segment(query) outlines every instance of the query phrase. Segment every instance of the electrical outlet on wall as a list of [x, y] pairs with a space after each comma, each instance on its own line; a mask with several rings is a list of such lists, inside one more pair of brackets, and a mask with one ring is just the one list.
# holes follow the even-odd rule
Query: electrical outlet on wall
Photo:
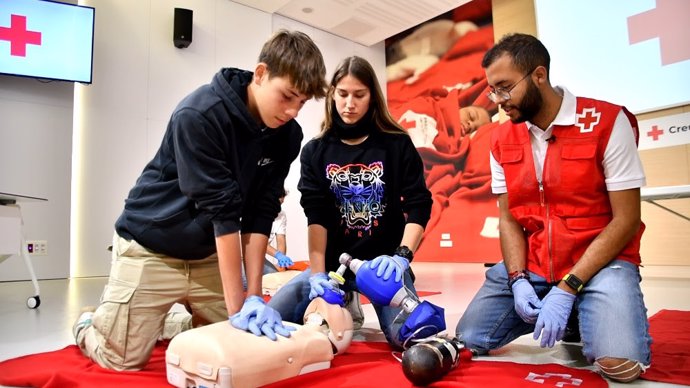
[[30, 255], [34, 255], [47, 256], [48, 254], [48, 245], [46, 240], [32, 240], [26, 242], [27, 250]]

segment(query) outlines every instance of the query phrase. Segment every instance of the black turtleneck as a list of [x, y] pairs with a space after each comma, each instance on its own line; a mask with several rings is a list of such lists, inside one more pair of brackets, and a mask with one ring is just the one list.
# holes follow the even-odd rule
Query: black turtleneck
[[334, 104], [332, 111], [332, 128], [336, 137], [340, 139], [347, 140], [357, 139], [369, 135], [374, 127], [372, 116], [372, 109], [369, 109], [365, 115], [355, 123], [351, 124], [348, 124], [343, 121]]

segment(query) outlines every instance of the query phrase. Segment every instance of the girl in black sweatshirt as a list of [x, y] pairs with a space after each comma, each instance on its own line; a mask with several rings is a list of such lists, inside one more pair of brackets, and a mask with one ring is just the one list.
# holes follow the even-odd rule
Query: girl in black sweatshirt
[[[302, 195], [300, 201], [308, 221], [308, 236], [310, 269], [299, 275], [279, 290], [269, 304], [281, 313], [282, 319], [301, 323], [305, 309], [312, 298], [323, 295], [324, 288], [331, 288], [326, 273], [337, 269], [339, 256], [344, 252], [362, 260], [373, 260], [384, 279], [394, 276], [399, 279], [414, 293], [413, 276], [409, 266], [430, 215], [432, 200], [424, 179], [422, 161], [410, 138], [390, 116], [374, 70], [365, 59], [354, 56], [345, 59], [335, 71], [326, 99], [326, 113], [321, 133], [304, 146], [301, 153], [301, 175], [298, 187]], [[402, 344], [398, 337], [399, 325], [393, 322], [401, 309], [374, 304], [380, 325], [388, 341], [393, 347], [400, 348]], [[352, 273], [348, 271], [343, 291], [357, 290]]]

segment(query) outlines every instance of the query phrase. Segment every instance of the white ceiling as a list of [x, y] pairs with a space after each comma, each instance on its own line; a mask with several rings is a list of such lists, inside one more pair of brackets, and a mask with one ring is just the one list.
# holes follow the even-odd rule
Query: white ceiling
[[275, 13], [361, 44], [366, 46], [370, 46], [398, 33], [406, 30], [466, 3], [471, 0], [231, 0], [238, 3], [270, 13]]

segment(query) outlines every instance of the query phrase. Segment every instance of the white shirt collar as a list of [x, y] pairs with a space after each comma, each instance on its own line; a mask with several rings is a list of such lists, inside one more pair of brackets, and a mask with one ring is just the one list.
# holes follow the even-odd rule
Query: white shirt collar
[[[559, 111], [553, 121], [550, 125], [549, 128], [543, 129], [543, 132], [549, 132], [550, 137], [550, 130], [553, 125], [558, 125], [565, 126], [574, 125], [576, 122], [576, 108], [577, 104], [576, 97], [564, 87], [560, 86], [555, 86], [554, 88], [558, 94], [562, 96], [563, 98]], [[533, 127], [538, 128], [533, 123], [526, 121], [527, 128], [530, 129]]]

